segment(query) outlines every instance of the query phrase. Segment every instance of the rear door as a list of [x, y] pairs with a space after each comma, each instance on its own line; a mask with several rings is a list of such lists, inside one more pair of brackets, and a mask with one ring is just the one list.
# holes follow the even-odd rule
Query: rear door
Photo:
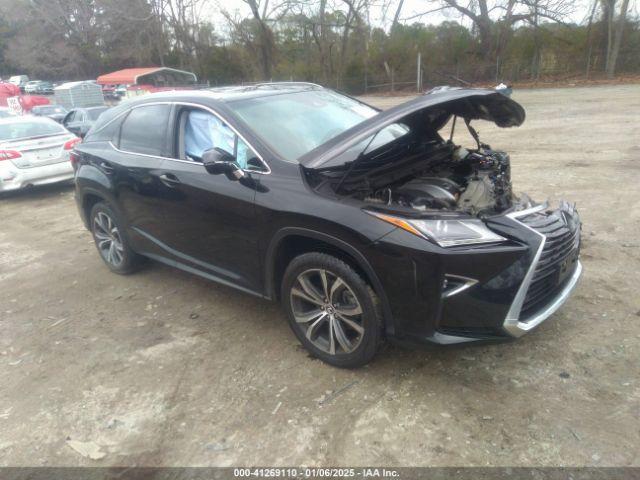
[[167, 127], [170, 118], [171, 106], [165, 103], [135, 106], [121, 122], [119, 132], [112, 143], [112, 147], [96, 159], [97, 167], [110, 178], [119, 211], [124, 216], [137, 249], [143, 253], [157, 253], [162, 252], [157, 239], [164, 237], [164, 221], [162, 209], [163, 196], [168, 194], [160, 179], [168, 150]]

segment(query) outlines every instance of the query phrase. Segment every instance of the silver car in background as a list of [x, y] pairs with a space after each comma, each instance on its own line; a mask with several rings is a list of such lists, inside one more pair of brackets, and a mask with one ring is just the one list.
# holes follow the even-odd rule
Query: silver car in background
[[6, 107], [0, 107], [0, 119], [4, 118], [8, 118], [15, 117], [16, 115], [10, 108]]
[[0, 119], [0, 192], [15, 190], [31, 186], [53, 183], [68, 180], [74, 178], [74, 172], [70, 160], [70, 153], [74, 146], [81, 140], [51, 119], [29, 116]]

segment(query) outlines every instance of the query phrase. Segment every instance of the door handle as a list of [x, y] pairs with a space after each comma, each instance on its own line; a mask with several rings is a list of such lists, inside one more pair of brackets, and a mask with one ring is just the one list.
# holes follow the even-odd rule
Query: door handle
[[106, 162], [102, 162], [101, 161], [100, 166], [105, 172], [105, 173], [110, 174], [114, 172], [114, 168]]
[[163, 183], [169, 187], [174, 187], [180, 184], [181, 183], [179, 179], [178, 178], [171, 174], [163, 174], [159, 176], [159, 178], [162, 182]]

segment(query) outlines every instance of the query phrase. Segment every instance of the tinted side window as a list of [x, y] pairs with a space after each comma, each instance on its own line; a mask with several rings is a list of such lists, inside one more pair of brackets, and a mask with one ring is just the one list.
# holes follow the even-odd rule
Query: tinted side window
[[161, 156], [164, 154], [164, 147], [166, 143], [166, 130], [169, 119], [170, 105], [151, 105], [133, 108], [122, 124], [119, 148], [123, 150], [138, 153]]
[[236, 160], [240, 167], [246, 169], [258, 171], [265, 171], [264, 165], [258, 158], [254, 151], [240, 138], [237, 138], [236, 149]]
[[201, 161], [202, 153], [207, 150], [215, 147], [220, 148], [233, 155], [235, 147], [236, 136], [232, 130], [216, 116], [208, 112], [196, 109], [186, 112], [187, 116], [184, 131], [184, 148], [187, 158], [194, 160]]
[[116, 144], [120, 130], [120, 126], [124, 117], [114, 119], [109, 124], [94, 125], [88, 132], [83, 141], [85, 143], [103, 141], [110, 141]]
[[184, 109], [180, 114], [180, 134], [178, 138], [178, 158], [201, 162], [203, 152], [212, 148], [220, 148], [234, 156], [237, 162], [241, 168], [257, 171], [265, 171], [264, 165], [252, 148], [248, 145], [221, 119], [207, 111], [199, 109]]

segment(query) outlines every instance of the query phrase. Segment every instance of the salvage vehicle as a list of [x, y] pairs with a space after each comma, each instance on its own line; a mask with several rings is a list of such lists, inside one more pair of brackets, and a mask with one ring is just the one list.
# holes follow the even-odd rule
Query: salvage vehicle
[[24, 89], [26, 85], [29, 81], [29, 77], [26, 75], [14, 75], [9, 78], [9, 83], [10, 83], [19, 87], [21, 92], [24, 92]]
[[32, 80], [25, 85], [24, 89], [24, 93], [36, 94], [41, 95], [49, 95], [53, 94], [53, 83], [49, 82], [46, 82], [42, 80]]
[[3, 118], [10, 118], [16, 116], [16, 115], [10, 108], [6, 107], [0, 107], [0, 119]]
[[40, 105], [32, 108], [30, 114], [37, 116], [41, 116], [49, 118], [59, 123], [61, 123], [69, 112], [63, 107], [59, 105]]
[[[313, 355], [339, 368], [367, 364], [384, 338], [402, 342], [451, 344], [518, 337], [539, 325], [565, 302], [581, 275], [579, 256], [581, 223], [574, 206], [564, 202], [556, 209], [513, 194], [509, 155], [482, 142], [471, 122], [486, 120], [504, 128], [522, 125], [526, 113], [517, 102], [491, 89], [439, 89], [382, 112], [355, 99], [312, 84], [280, 83], [197, 91], [157, 93], [127, 102], [105, 113], [71, 155], [76, 173], [76, 197], [81, 217], [93, 235], [99, 254], [113, 273], [130, 274], [144, 256], [263, 298], [281, 301], [294, 334]], [[466, 125], [474, 144], [466, 147], [453, 143], [454, 124]]]
[[40, 81], [38, 85], [36, 86], [35, 93], [41, 95], [52, 95], [54, 92], [54, 87], [52, 82], [46, 81]]
[[69, 154], [72, 149], [81, 139], [70, 133], [59, 124], [47, 118], [24, 116], [14, 116], [0, 119], [0, 192], [10, 191], [32, 186], [67, 181], [74, 178], [74, 171], [70, 162]]
[[97, 120], [109, 107], [105, 106], [94, 106], [96, 107], [77, 108], [71, 109], [63, 118], [62, 123], [68, 130], [81, 138], [83, 138]]

